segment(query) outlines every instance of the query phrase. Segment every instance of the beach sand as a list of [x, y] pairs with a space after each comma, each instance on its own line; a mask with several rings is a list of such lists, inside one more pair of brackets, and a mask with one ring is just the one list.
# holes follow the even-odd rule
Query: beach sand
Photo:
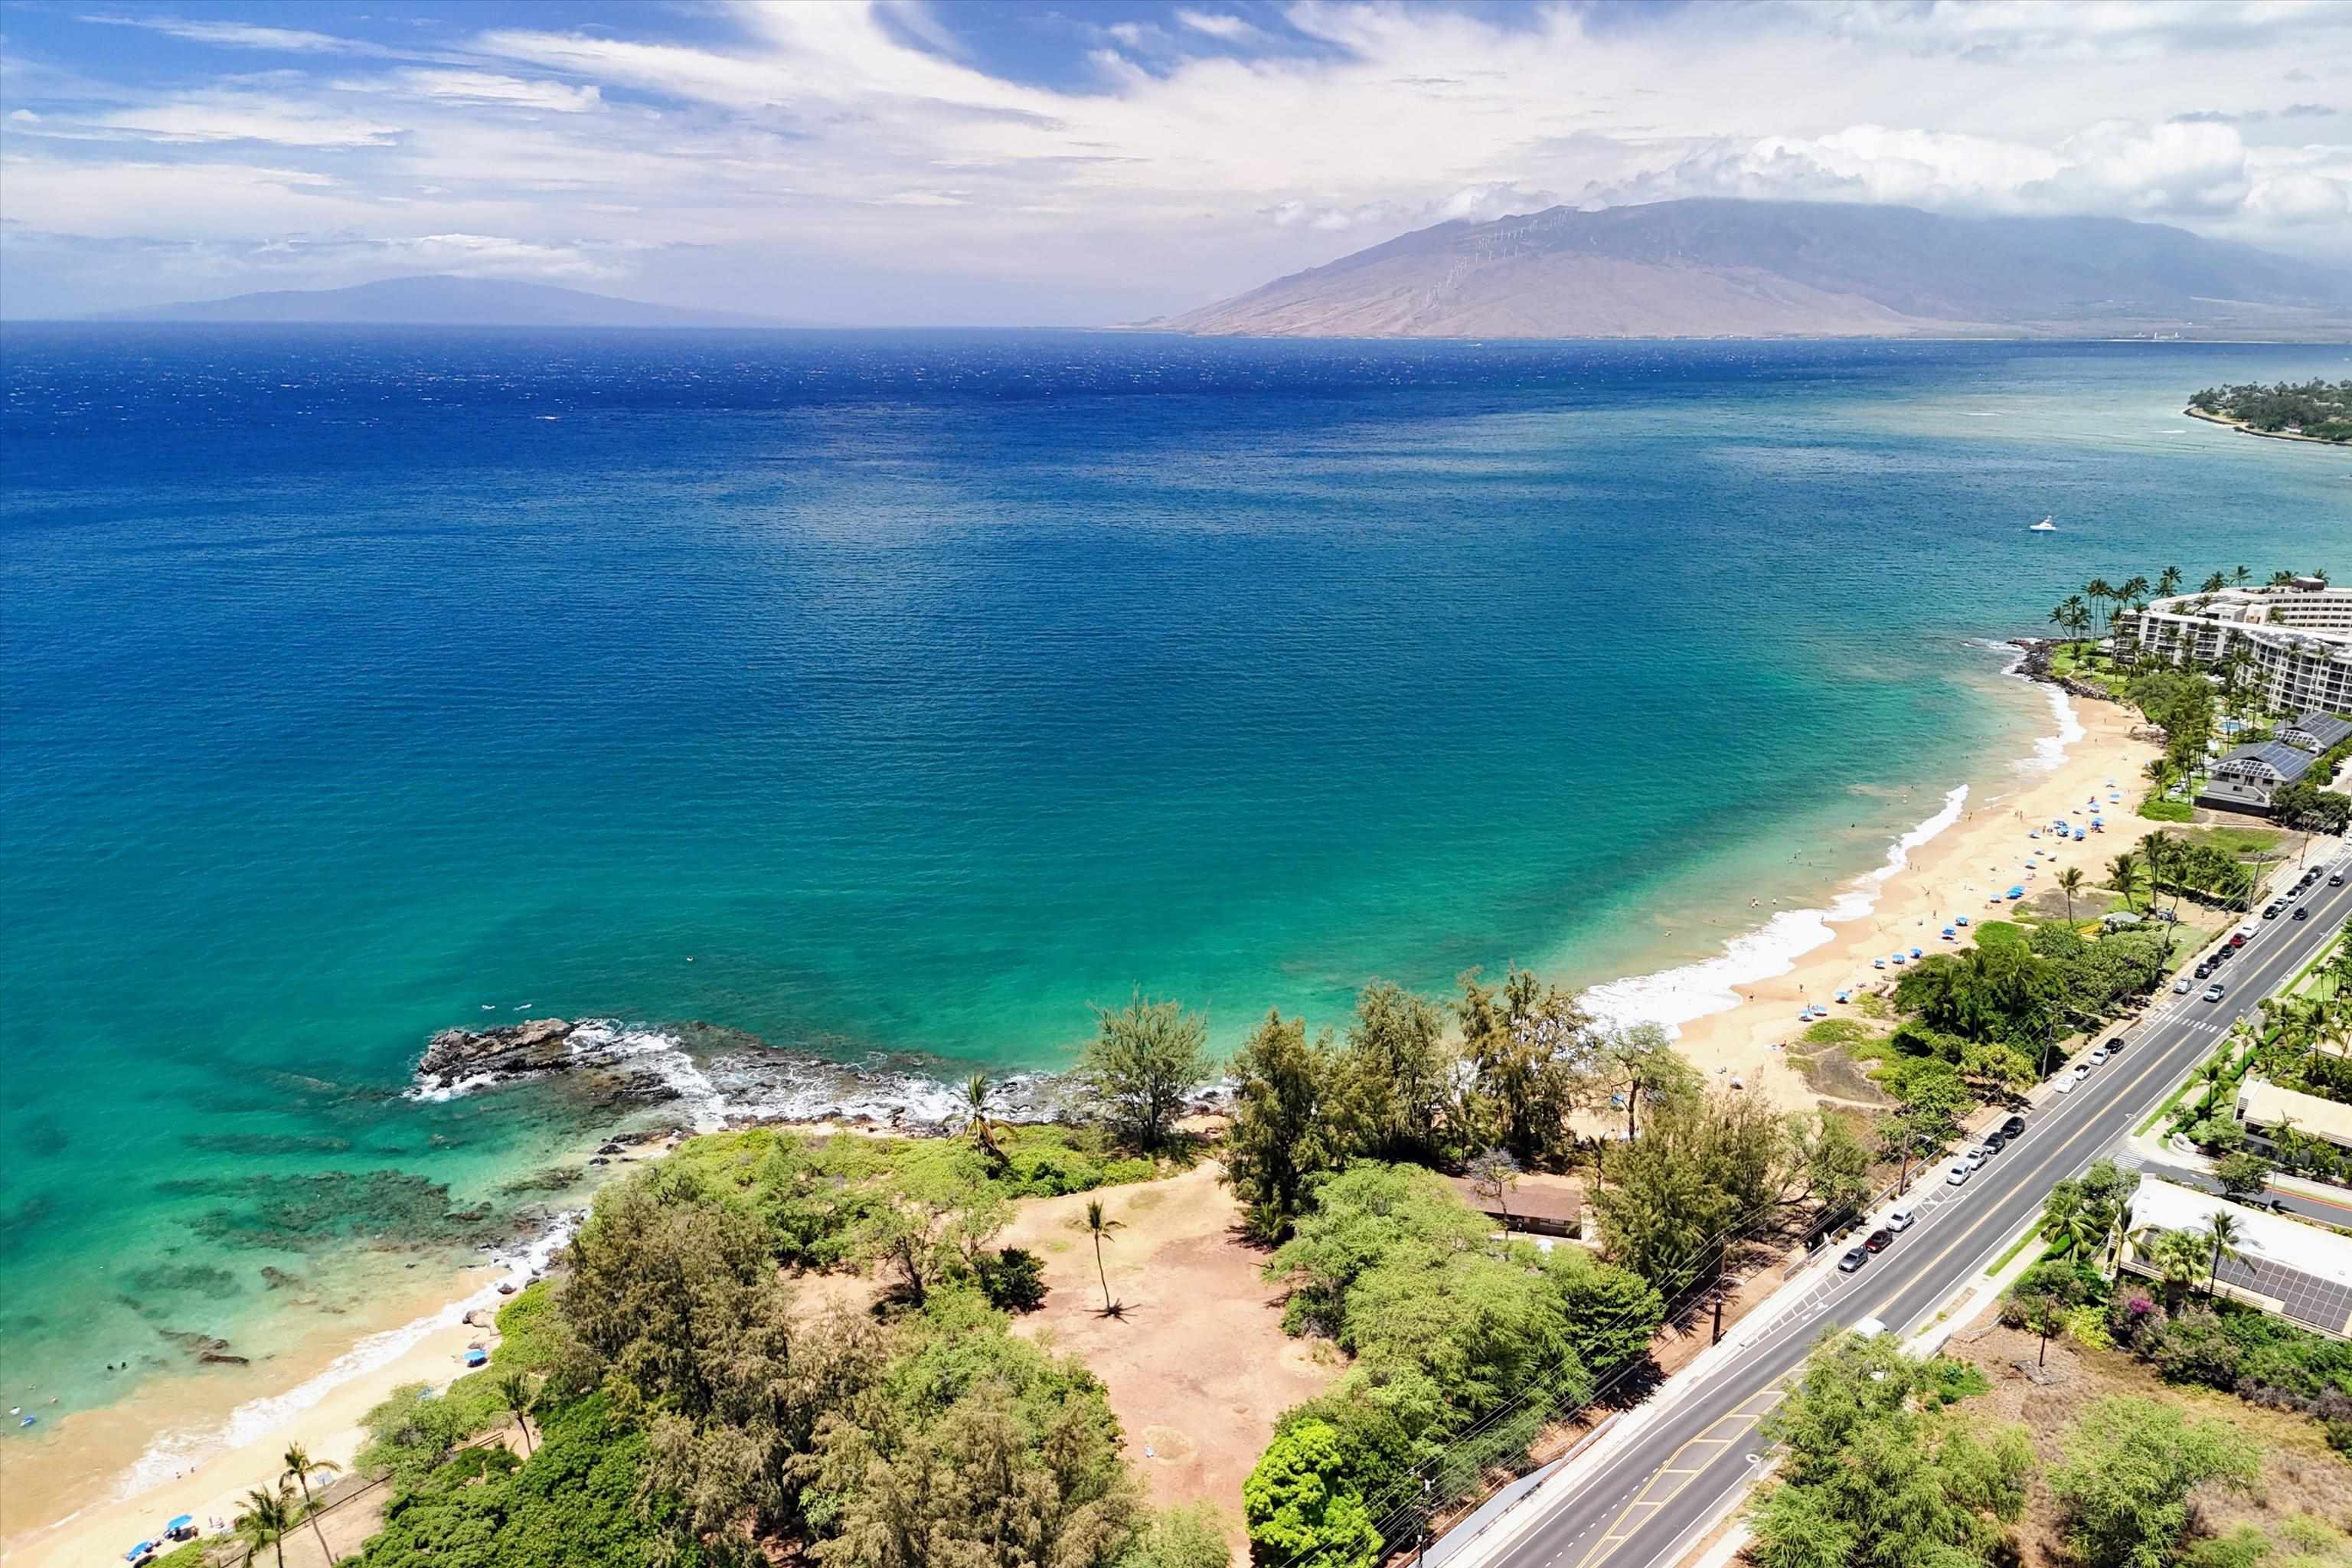
[[[40, 1444], [12, 1447], [0, 1462], [0, 1561], [11, 1564], [90, 1564], [117, 1561], [137, 1541], [159, 1539], [163, 1521], [184, 1512], [203, 1523], [233, 1519], [247, 1489], [275, 1485], [288, 1445], [299, 1441], [316, 1458], [347, 1467], [365, 1438], [358, 1422], [367, 1410], [401, 1384], [421, 1382], [441, 1388], [464, 1373], [462, 1355], [468, 1345], [493, 1343], [494, 1332], [457, 1321], [466, 1303], [508, 1274], [504, 1268], [478, 1268], [452, 1279], [443, 1271], [385, 1283], [365, 1309], [322, 1321], [260, 1369], [232, 1369], [148, 1381], [130, 1399], [100, 1410], [77, 1413]], [[161, 1433], [215, 1432], [235, 1418], [235, 1445], [165, 1468], [161, 1484], [118, 1501], [130, 1458], [148, 1453]], [[373, 1367], [335, 1382], [335, 1363], [375, 1334], [407, 1331], [415, 1340]], [[316, 1379], [329, 1381], [313, 1404], [285, 1396]]]
[[[446, 1276], [425, 1296], [395, 1289], [272, 1361], [264, 1378], [192, 1377], [150, 1387], [119, 1406], [75, 1415], [59, 1433], [0, 1461], [0, 1561], [35, 1564], [110, 1562], [174, 1514], [230, 1518], [246, 1489], [274, 1481], [286, 1444], [300, 1440], [318, 1457], [347, 1465], [362, 1440], [358, 1419], [398, 1384], [421, 1381], [440, 1387], [461, 1373], [460, 1353], [484, 1332], [455, 1322], [451, 1299], [476, 1294], [497, 1275], [485, 1273], [452, 1289]], [[2082, 736], [1974, 784], [1951, 823], [1910, 849], [1902, 867], [1823, 882], [1828, 940], [1799, 955], [1785, 973], [1735, 983], [1737, 1005], [1681, 1025], [1680, 1047], [1713, 1084], [1730, 1083], [1794, 1108], [1818, 1100], [1779, 1048], [1802, 1033], [1797, 1013], [1809, 1002], [1830, 1004], [1832, 1017], [1854, 1013], [1830, 1002], [1839, 989], [1892, 984], [1900, 971], [1873, 971], [1870, 960], [1901, 948], [1946, 949], [1938, 931], [1958, 913], [1979, 920], [1997, 914], [1987, 899], [2021, 881], [2037, 893], [2051, 885], [2052, 869], [2027, 879], [2022, 869], [2031, 849], [2055, 851], [2056, 866], [2079, 865], [2095, 881], [2105, 862], [2154, 827], [2130, 813], [2156, 746], [2130, 737], [2135, 717], [2116, 704], [2074, 704]], [[129, 1500], [114, 1500], [125, 1465], [163, 1431], [215, 1429], [232, 1408], [316, 1378], [364, 1335], [442, 1319], [396, 1354], [328, 1389], [313, 1403], [278, 1416], [246, 1404], [235, 1447], [191, 1461], [189, 1469]], [[2029, 827], [2053, 820], [2096, 795], [2110, 828], [2078, 844], [2027, 838]], [[1801, 918], [1783, 905], [1755, 912], [1758, 925], [1777, 915]], [[1875, 900], [1867, 912], [1840, 919], [1866, 895]], [[1949, 782], [1922, 781], [1929, 797]]]
[[[1802, 1034], [1799, 1014], [1809, 1003], [1828, 1005], [1831, 1017], [1859, 1017], [1855, 1009], [1832, 1000], [1840, 990], [1861, 992], [1898, 980], [1900, 969], [1874, 970], [1871, 961], [1916, 947], [1931, 953], [1966, 944], [1943, 942], [1940, 930], [1963, 914], [1973, 921], [2000, 916], [1990, 899], [2022, 883], [2031, 896], [2049, 890], [2057, 868], [2079, 867], [2093, 885], [2104, 879], [2105, 863], [2160, 825], [2137, 818], [2132, 808], [2146, 785], [2143, 767], [2161, 748], [2130, 736], [2138, 721], [2129, 710], [2108, 702], [2074, 703], [2082, 738], [2067, 743], [2061, 757], [2038, 756], [2004, 777], [1972, 786], [1954, 822], [1907, 853], [1906, 864], [1876, 884], [1874, 906], [1853, 919], [1830, 918], [1827, 942], [1798, 956], [1786, 973], [1741, 984], [1739, 1005], [1683, 1024], [1678, 1046], [1713, 1084], [1739, 1079], [1746, 1089], [1792, 1107], [1810, 1106], [1819, 1099], [1780, 1048]], [[2061, 845], [2050, 833], [2030, 839], [2029, 831], [2062, 817], [2087, 826], [2095, 796], [2107, 828]], [[1825, 892], [1849, 894], [1873, 883], [1847, 879]], [[2043, 851], [2042, 870], [2029, 878], [2023, 868], [2032, 851]]]

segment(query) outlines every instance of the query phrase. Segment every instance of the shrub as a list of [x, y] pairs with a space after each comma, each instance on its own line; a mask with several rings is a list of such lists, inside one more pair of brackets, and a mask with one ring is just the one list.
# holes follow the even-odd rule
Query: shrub
[[991, 1306], [1005, 1310], [1030, 1311], [1041, 1306], [1046, 1294], [1040, 1258], [1024, 1249], [1009, 1247], [982, 1258], [978, 1269], [979, 1285]]
[[1321, 1421], [1306, 1421], [1276, 1436], [1243, 1485], [1244, 1510], [1255, 1561], [1294, 1568], [1367, 1568], [1377, 1560], [1381, 1542], [1362, 1498], [1346, 1479], [1343, 1447], [1339, 1433]]

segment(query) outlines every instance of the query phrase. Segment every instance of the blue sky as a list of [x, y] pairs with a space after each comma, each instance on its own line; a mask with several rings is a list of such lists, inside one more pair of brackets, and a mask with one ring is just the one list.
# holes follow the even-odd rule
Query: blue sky
[[1182, 4], [885, 0], [11, 0], [0, 29], [0, 314], [39, 316], [440, 270], [523, 279], [831, 323], [1099, 324], [1185, 309], [1442, 219], [1698, 195], [1901, 202], [1955, 212], [2096, 213], [2156, 220], [2352, 266], [2352, 5], [2331, 0], [2030, 0], [1407, 5], [1383, 0], [1195, 0]]

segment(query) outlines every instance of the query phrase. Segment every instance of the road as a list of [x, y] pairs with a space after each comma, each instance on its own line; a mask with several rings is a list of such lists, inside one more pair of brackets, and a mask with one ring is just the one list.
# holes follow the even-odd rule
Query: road
[[1987, 1267], [2037, 1213], [2047, 1190], [2122, 1141], [2261, 999], [2292, 978], [2352, 911], [2352, 885], [2331, 889], [2323, 881], [2299, 900], [2312, 911], [2306, 920], [2252, 921], [2258, 934], [2219, 973], [2229, 992], [2218, 1005], [2168, 992], [2125, 1033], [2126, 1048], [2070, 1095], [2053, 1096], [2027, 1116], [2029, 1129], [1959, 1188], [1942, 1184], [1948, 1160], [1914, 1180], [1918, 1223], [1856, 1274], [1813, 1277], [1798, 1301], [1749, 1352], [1686, 1389], [1661, 1389], [1662, 1413], [1640, 1436], [1590, 1473], [1539, 1490], [1520, 1507], [1544, 1511], [1496, 1554], [1496, 1568], [1648, 1568], [1675, 1563], [1758, 1472], [1767, 1454], [1755, 1426], [1778, 1400], [1780, 1385], [1823, 1332], [1874, 1318], [1906, 1338]]

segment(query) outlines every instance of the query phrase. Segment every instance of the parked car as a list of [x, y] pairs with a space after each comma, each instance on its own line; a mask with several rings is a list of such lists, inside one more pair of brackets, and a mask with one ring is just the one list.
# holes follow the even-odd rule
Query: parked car
[[1866, 1263], [1869, 1254], [1860, 1247], [1847, 1250], [1841, 1258], [1838, 1266], [1840, 1271], [1851, 1274], [1857, 1271]]
[[1948, 1185], [1958, 1187], [1966, 1184], [1971, 1173], [1971, 1168], [1963, 1163], [1953, 1164], [1948, 1171], [1946, 1180]]
[[1916, 1222], [1916, 1212], [1907, 1205], [1889, 1210], [1885, 1228], [1890, 1231], [1899, 1233], [1911, 1227]]
[[2002, 1136], [2012, 1140], [2021, 1136], [2025, 1131], [2026, 1124], [2023, 1116], [2011, 1114], [2004, 1122], [2000, 1130]]
[[2087, 1055], [2086, 1060], [2093, 1066], [2104, 1064], [2108, 1058], [2110, 1053], [2103, 1046], [2092, 1049]]
[[[2185, 977], [2175, 981], [2172, 989], [2176, 994], [2186, 994], [2192, 990], [2192, 982]], [[2197, 978], [2203, 979], [2209, 972], [2200, 966]]]
[[1985, 1135], [1981, 1146], [1988, 1155], [1996, 1154], [2006, 1145], [2007, 1140], [2004, 1134], [1997, 1131]]
[[2074, 1066], [2071, 1076], [2078, 1082], [2091, 1077], [2093, 1064], [2086, 1062], [2078, 1062]]
[[2106, 1041], [2104, 1047], [2110, 1061], [2122, 1054], [2126, 1044], [2126, 1037], [2120, 1034]]
[[2071, 1094], [2078, 1086], [2083, 1079], [2072, 1075], [2059, 1077], [2053, 1086], [2056, 1092], [2062, 1094]]
[[1959, 1158], [1971, 1171], [1981, 1168], [1990, 1158], [1990, 1152], [1979, 1146], [1973, 1146], [1964, 1150]]
[[2233, 932], [2228, 944], [2228, 950], [2232, 951], [2242, 947], [2251, 937], [2252, 931], [2248, 928]]
[[2223, 985], [2218, 982], [2208, 986], [2202, 995], [2202, 1000], [2207, 1003], [2218, 1003], [2223, 999], [2225, 993]]
[[1864, 1243], [1864, 1249], [1872, 1254], [1882, 1252], [1892, 1244], [1894, 1234], [1890, 1228], [1882, 1227], [1872, 1232]]
[[2265, 920], [2275, 920], [2284, 907], [2282, 903], [2274, 902], [2265, 908], [2263, 912], [2262, 918]]

